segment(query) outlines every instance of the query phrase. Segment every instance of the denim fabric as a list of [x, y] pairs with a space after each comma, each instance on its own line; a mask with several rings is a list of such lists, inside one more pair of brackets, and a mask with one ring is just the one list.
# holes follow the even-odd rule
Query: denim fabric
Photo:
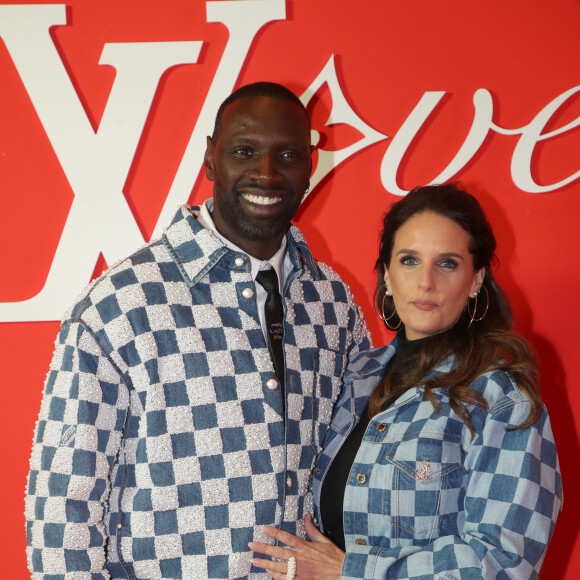
[[279, 388], [267, 388], [276, 374], [260, 325], [248, 257], [225, 247], [211, 232], [202, 228], [195, 219], [197, 208], [183, 207], [162, 237], [113, 267], [83, 293], [63, 321], [47, 380], [34, 440], [26, 503], [29, 566], [34, 578], [267, 578], [267, 574], [251, 566], [248, 541], [265, 539], [260, 527], [268, 523], [304, 537], [302, 518], [312, 509], [311, 470], [327, 431], [348, 358], [369, 345], [367, 329], [347, 287], [331, 269], [314, 261], [299, 231], [292, 226], [288, 234], [288, 251], [294, 267], [286, 282], [284, 334], [286, 397], [285, 418]]
[[[562, 486], [557, 454], [546, 409], [537, 423], [528, 429], [506, 430], [523, 422], [531, 409], [528, 400], [504, 371], [495, 370], [478, 377], [471, 386], [488, 401], [489, 411], [470, 407], [475, 438], [452, 409], [445, 388], [434, 392], [441, 411], [437, 413], [421, 387], [409, 390], [387, 409], [371, 419], [350, 472], [344, 498], [344, 526], [347, 551], [342, 573], [342, 578], [376, 578], [457, 580], [467, 578], [537, 578], [561, 507]], [[345, 376], [345, 385], [315, 470], [313, 485], [316, 520], [319, 520], [320, 489], [329, 465], [362, 413], [371, 394], [396, 348], [396, 339], [391, 345], [360, 354], [352, 360]], [[432, 371], [430, 377], [446, 373], [454, 368], [454, 360], [450, 358]]]

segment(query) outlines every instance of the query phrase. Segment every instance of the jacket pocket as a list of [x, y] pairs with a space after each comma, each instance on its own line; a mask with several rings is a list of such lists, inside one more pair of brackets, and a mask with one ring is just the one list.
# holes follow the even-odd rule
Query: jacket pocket
[[386, 491], [391, 519], [393, 538], [401, 540], [412, 540], [414, 544], [429, 543], [442, 534], [443, 529], [448, 533], [457, 533], [458, 514], [463, 512], [463, 453], [460, 438], [441, 434], [428, 435], [422, 432], [421, 436], [403, 441], [391, 447], [386, 459], [393, 467], [391, 491]]

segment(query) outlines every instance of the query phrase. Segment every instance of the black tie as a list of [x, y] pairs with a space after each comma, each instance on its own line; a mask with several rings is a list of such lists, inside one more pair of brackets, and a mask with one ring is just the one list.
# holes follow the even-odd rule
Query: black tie
[[278, 278], [274, 269], [261, 270], [257, 275], [256, 279], [267, 292], [267, 296], [265, 304], [265, 322], [268, 346], [273, 360], [277, 377], [283, 389], [284, 386], [284, 367], [283, 344], [283, 308], [281, 296], [279, 291]]

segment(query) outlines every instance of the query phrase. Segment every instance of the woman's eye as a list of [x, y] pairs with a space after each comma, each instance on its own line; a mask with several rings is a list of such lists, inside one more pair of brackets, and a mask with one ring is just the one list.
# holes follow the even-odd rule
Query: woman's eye
[[419, 263], [418, 259], [412, 256], [403, 256], [400, 261], [401, 264], [407, 266], [411, 266], [416, 265]]
[[449, 258], [447, 259], [442, 260], [439, 262], [439, 266], [440, 266], [447, 269], [453, 269], [457, 268], [458, 263], [454, 260]]

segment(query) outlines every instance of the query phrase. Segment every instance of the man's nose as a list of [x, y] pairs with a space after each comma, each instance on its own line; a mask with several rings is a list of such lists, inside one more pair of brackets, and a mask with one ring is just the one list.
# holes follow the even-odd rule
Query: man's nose
[[278, 180], [282, 177], [279, 171], [278, 164], [278, 160], [276, 155], [272, 153], [262, 153], [255, 161], [248, 176], [265, 183], [269, 183]]

